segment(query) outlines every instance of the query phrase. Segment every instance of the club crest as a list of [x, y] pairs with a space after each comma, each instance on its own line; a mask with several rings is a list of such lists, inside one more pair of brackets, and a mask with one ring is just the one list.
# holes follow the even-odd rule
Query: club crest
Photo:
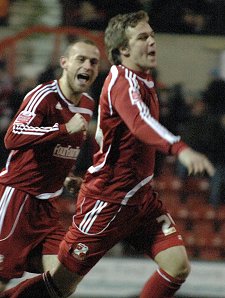
[[80, 260], [84, 260], [86, 257], [87, 253], [89, 249], [88, 248], [85, 244], [81, 243], [78, 243], [74, 249], [73, 250], [72, 254], [76, 259]]

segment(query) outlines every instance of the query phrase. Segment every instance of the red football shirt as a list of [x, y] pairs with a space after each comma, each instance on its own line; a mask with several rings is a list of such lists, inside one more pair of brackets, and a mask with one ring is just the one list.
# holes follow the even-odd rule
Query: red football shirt
[[169, 154], [176, 154], [187, 145], [181, 141], [179, 136], [175, 136], [158, 122], [159, 114], [159, 105], [157, 96], [154, 87], [154, 83], [149, 75], [132, 71], [122, 66], [116, 66], [114, 65], [105, 81], [100, 99], [98, 125], [96, 135], [96, 139], [100, 146], [100, 150], [94, 155], [94, 164], [89, 168], [85, 179], [85, 183], [82, 188], [86, 195], [91, 195], [97, 199], [113, 202], [126, 205], [141, 204], [146, 191], [151, 191], [150, 183], [153, 176], [156, 150]]
[[18, 112], [9, 127], [5, 137], [5, 147], [11, 150], [5, 167], [0, 174], [0, 183], [11, 186], [24, 191], [41, 199], [47, 199], [61, 194], [64, 180], [75, 163], [83, 140], [83, 133], [68, 134], [65, 125], [75, 113], [79, 113], [83, 115], [88, 122], [91, 119], [94, 107], [94, 100], [88, 95], [83, 93], [79, 106], [75, 106], [67, 99], [64, 96], [60, 89], [58, 82], [56, 80], [39, 85], [27, 94], [24, 99]]

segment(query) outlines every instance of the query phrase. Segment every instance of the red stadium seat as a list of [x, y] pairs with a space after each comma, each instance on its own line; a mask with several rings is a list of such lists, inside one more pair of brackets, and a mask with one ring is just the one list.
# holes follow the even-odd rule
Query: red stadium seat
[[197, 243], [196, 235], [191, 231], [183, 230], [182, 235], [186, 246], [189, 247], [196, 247]]
[[175, 193], [181, 190], [182, 186], [182, 182], [181, 181], [177, 176], [171, 175], [161, 175], [161, 176], [155, 179], [153, 183], [154, 188], [158, 191], [161, 192], [170, 192]]
[[214, 208], [208, 204], [200, 202], [198, 203], [200, 204], [192, 205], [188, 205], [189, 213], [189, 217], [193, 220], [201, 219], [205, 220], [209, 220], [212, 221], [216, 219], [216, 212]]
[[177, 227], [181, 233], [182, 235], [184, 231], [188, 230], [188, 224], [186, 219], [182, 219], [176, 218], [175, 221], [175, 225], [176, 223]]
[[188, 177], [186, 180], [184, 185], [186, 192], [191, 193], [199, 193], [208, 194], [209, 188], [209, 180], [208, 178], [194, 177]]
[[192, 230], [195, 235], [200, 238], [203, 237], [207, 238], [207, 239], [216, 233], [215, 225], [213, 221], [201, 220], [197, 220], [193, 222], [192, 223]]
[[198, 257], [199, 258], [203, 260], [212, 261], [217, 261], [222, 259], [222, 256], [221, 249], [217, 248], [206, 248], [199, 250], [199, 254]]
[[180, 218], [187, 218], [188, 216], [188, 211], [186, 203], [181, 202], [179, 195], [175, 193], [166, 193], [161, 195], [160, 196], [160, 197], [166, 207], [173, 217], [175, 218], [179, 217]]
[[224, 234], [225, 228], [225, 218], [222, 222], [221, 220], [220, 222], [217, 227], [218, 227], [218, 230], [219, 232]]
[[221, 221], [225, 221], [225, 205], [221, 205], [221, 207], [220, 205], [216, 211], [216, 216], [217, 220]]

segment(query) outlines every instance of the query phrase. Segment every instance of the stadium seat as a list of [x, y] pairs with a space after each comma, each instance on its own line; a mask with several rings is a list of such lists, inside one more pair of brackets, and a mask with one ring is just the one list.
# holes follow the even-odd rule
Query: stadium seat
[[188, 227], [188, 223], [186, 219], [176, 218], [175, 220], [175, 224], [176, 224], [178, 228], [181, 233], [182, 235], [184, 230], [185, 231], [189, 230]]
[[209, 188], [209, 180], [208, 178], [196, 177], [187, 177], [186, 181], [185, 181], [184, 185], [186, 192], [191, 193], [199, 193], [208, 194]]
[[216, 210], [216, 216], [217, 220], [224, 221], [225, 221], [225, 205], [220, 205]]
[[186, 203], [188, 204], [189, 216], [192, 220], [197, 220], [199, 219], [208, 220], [212, 221], [216, 219], [216, 214], [215, 209], [208, 204], [200, 201], [198, 204], [196, 201], [196, 204], [192, 204]]
[[163, 191], [164, 193], [166, 192], [170, 192], [175, 193], [180, 191], [182, 187], [182, 183], [180, 179], [177, 176], [173, 175], [161, 175], [161, 176], [155, 179], [153, 183], [154, 188], [158, 191], [161, 192]]
[[198, 258], [202, 260], [211, 261], [217, 261], [222, 259], [221, 249], [217, 248], [213, 248], [209, 247], [211, 248], [203, 248], [199, 250]]
[[199, 220], [194, 221], [192, 226], [192, 230], [195, 234], [196, 235], [200, 237], [203, 236], [208, 238], [209, 237], [210, 237], [216, 233], [214, 221], [203, 220], [199, 219]]

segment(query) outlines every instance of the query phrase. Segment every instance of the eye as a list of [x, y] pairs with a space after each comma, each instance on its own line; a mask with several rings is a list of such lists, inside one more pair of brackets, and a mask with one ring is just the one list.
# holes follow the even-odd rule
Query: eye
[[99, 60], [97, 59], [91, 59], [90, 61], [91, 65], [97, 65], [99, 62]]
[[81, 56], [77, 57], [77, 60], [80, 62], [84, 62], [85, 61], [85, 57], [84, 56]]
[[149, 36], [147, 35], [142, 35], [138, 37], [139, 40], [143, 40], [143, 41], [147, 40]]

